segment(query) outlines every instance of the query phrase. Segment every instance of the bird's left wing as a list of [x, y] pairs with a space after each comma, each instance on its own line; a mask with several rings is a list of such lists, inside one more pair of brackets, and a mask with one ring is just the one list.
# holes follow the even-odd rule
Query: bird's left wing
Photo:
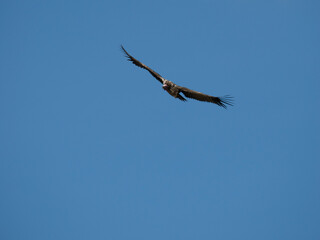
[[123, 50], [126, 55], [127, 59], [137, 66], [147, 70], [148, 71], [149, 71], [152, 76], [156, 78], [159, 82], [163, 83], [164, 79], [162, 76], [150, 68], [139, 61], [133, 57], [126, 51], [122, 45], [121, 44], [121, 49]]
[[200, 101], [211, 102], [225, 108], [227, 108], [226, 104], [227, 105], [233, 106], [232, 99], [233, 98], [227, 95], [223, 97], [216, 97], [204, 94], [200, 92], [195, 91], [184, 87], [179, 87], [180, 92], [182, 92], [186, 97], [195, 99]]

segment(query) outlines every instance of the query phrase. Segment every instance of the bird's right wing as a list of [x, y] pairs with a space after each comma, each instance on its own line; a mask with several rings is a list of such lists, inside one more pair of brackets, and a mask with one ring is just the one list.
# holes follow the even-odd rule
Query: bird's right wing
[[121, 44], [121, 49], [123, 50], [126, 55], [127, 59], [137, 66], [147, 70], [148, 71], [149, 71], [152, 76], [156, 78], [159, 82], [163, 83], [164, 79], [162, 76], [150, 68], [139, 61], [133, 57], [126, 51], [122, 45]]
[[186, 97], [194, 99], [199, 101], [210, 102], [218, 105], [224, 108], [227, 108], [227, 105], [233, 106], [233, 98], [227, 95], [223, 97], [216, 97], [205, 94], [183, 87], [180, 87], [179, 85], [179, 89]]

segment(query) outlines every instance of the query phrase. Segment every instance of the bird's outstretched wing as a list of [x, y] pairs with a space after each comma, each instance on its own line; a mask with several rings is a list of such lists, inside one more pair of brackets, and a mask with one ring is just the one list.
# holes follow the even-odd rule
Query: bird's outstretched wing
[[133, 57], [126, 51], [122, 45], [121, 44], [121, 48], [124, 52], [129, 61], [130, 61], [137, 66], [147, 70], [148, 71], [149, 71], [152, 76], [156, 78], [159, 82], [163, 83], [164, 79], [162, 76], [150, 68], [139, 61]]
[[224, 108], [227, 108], [226, 104], [227, 105], [233, 106], [233, 98], [228, 95], [227, 95], [223, 97], [216, 97], [204, 94], [200, 92], [195, 91], [184, 87], [179, 87], [180, 92], [182, 92], [186, 97], [194, 99], [201, 101], [210, 102], [218, 105]]

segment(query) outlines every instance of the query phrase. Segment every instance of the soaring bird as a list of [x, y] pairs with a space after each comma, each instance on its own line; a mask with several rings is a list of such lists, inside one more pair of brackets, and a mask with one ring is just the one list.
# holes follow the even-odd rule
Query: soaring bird
[[234, 99], [228, 95], [227, 95], [223, 97], [216, 97], [208, 95], [189, 89], [188, 88], [179, 86], [168, 80], [164, 78], [159, 74], [153, 70], [136, 59], [128, 53], [122, 45], [121, 44], [121, 49], [124, 51], [125, 55], [128, 59], [130, 61], [137, 66], [146, 70], [154, 77], [160, 82], [162, 83], [162, 88], [166, 91], [172, 96], [181, 100], [182, 101], [186, 101], [186, 99], [180, 94], [182, 93], [185, 97], [190, 98], [201, 101], [214, 103], [224, 108], [227, 108], [226, 104], [227, 105], [233, 106], [232, 100]]

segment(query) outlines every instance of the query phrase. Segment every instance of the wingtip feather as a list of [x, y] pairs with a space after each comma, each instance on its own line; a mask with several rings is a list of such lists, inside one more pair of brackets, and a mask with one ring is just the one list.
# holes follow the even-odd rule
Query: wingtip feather
[[233, 97], [232, 97], [228, 95], [223, 96], [225, 97], [221, 97], [217, 98], [219, 99], [216, 104], [226, 109], [227, 109], [227, 105], [232, 106], [234, 105], [233, 101]]

